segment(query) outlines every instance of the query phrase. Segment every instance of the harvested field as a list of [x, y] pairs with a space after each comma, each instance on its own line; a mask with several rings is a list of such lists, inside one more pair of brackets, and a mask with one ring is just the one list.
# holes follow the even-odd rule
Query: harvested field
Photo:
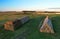
[[[4, 18], [2, 19], [0, 15], [0, 23], [3, 23], [1, 24], [0, 25], [0, 39], [60, 39], [60, 15], [52, 14], [54, 15], [49, 15], [50, 19], [51, 17], [52, 23], [54, 27], [53, 27], [56, 33], [54, 34], [43, 33], [42, 34], [39, 30], [41, 26], [39, 26], [39, 24], [42, 25], [42, 23], [46, 15], [27, 15], [29, 16], [31, 20], [25, 24], [20, 28], [17, 30], [13, 32], [4, 30], [3, 25], [2, 24], [9, 20], [13, 20], [15, 16], [15, 14], [14, 17], [12, 19], [8, 17], [11, 16], [11, 15], [7, 15], [1, 16]], [[22, 16], [26, 16], [24, 15], [18, 15], [15, 17], [20, 18]], [[41, 22], [41, 23], [40, 24], [40, 22]], [[13, 16], [13, 15], [12, 15], [12, 16]]]

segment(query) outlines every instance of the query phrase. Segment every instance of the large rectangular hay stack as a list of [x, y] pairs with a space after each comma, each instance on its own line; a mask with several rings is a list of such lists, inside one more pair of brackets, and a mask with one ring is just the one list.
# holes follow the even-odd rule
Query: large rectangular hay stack
[[22, 25], [28, 21], [29, 21], [29, 17], [27, 16], [23, 16], [25, 17], [22, 17], [18, 19], [11, 21], [9, 21], [4, 24], [4, 28], [5, 30], [9, 30], [13, 31], [18, 28], [22, 26]]

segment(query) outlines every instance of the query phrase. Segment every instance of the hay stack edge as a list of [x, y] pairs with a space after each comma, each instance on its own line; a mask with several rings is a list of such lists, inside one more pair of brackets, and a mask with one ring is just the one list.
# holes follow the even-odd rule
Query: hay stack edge
[[22, 26], [22, 25], [28, 21], [29, 21], [29, 17], [28, 16], [24, 16], [24, 17], [19, 18], [12, 21], [7, 21], [4, 25], [4, 29], [7, 30], [13, 31], [18, 28]]
[[53, 28], [52, 23], [48, 16], [47, 16], [44, 21], [40, 29], [40, 32], [52, 33], [54, 33], [54, 32]]

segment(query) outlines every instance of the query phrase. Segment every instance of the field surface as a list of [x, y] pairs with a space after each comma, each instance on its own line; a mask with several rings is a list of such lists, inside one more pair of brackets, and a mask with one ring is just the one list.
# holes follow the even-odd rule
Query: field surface
[[[0, 39], [60, 39], [60, 15], [52, 14], [54, 15], [48, 15], [52, 22], [55, 33], [53, 34], [48, 33], [50, 34], [47, 33], [41, 33], [39, 30], [42, 24], [44, 19], [46, 16], [47, 15], [27, 15], [30, 17], [30, 21], [29, 21], [23, 25], [21, 25], [23, 26], [13, 32], [11, 31], [4, 30], [3, 25], [6, 21], [11, 20], [15, 20], [13, 19], [19, 18], [23, 16], [26, 16], [24, 15], [18, 15], [20, 14], [15, 15], [17, 14], [13, 15], [7, 14], [9, 15], [5, 15], [1, 16], [0, 14]], [[39, 25], [40, 25], [40, 26], [39, 27]]]

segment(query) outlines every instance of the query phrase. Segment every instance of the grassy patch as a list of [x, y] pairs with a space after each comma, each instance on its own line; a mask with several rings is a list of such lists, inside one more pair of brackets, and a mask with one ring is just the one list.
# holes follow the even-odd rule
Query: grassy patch
[[[46, 15], [27, 15], [29, 16], [31, 20], [25, 24], [20, 28], [13, 32], [4, 30], [5, 29], [1, 26], [3, 25], [0, 25], [0, 30], [1, 28], [0, 34], [0, 38], [3, 39], [60, 39], [60, 15], [49, 15], [50, 18], [52, 22], [54, 28], [55, 34], [42, 33], [39, 31], [39, 29], [41, 26], [44, 19]], [[0, 21], [1, 22], [6, 22], [6, 20], [1, 20], [3, 21]], [[19, 17], [18, 15], [17, 17]], [[39, 25], [40, 23], [40, 27]]]

